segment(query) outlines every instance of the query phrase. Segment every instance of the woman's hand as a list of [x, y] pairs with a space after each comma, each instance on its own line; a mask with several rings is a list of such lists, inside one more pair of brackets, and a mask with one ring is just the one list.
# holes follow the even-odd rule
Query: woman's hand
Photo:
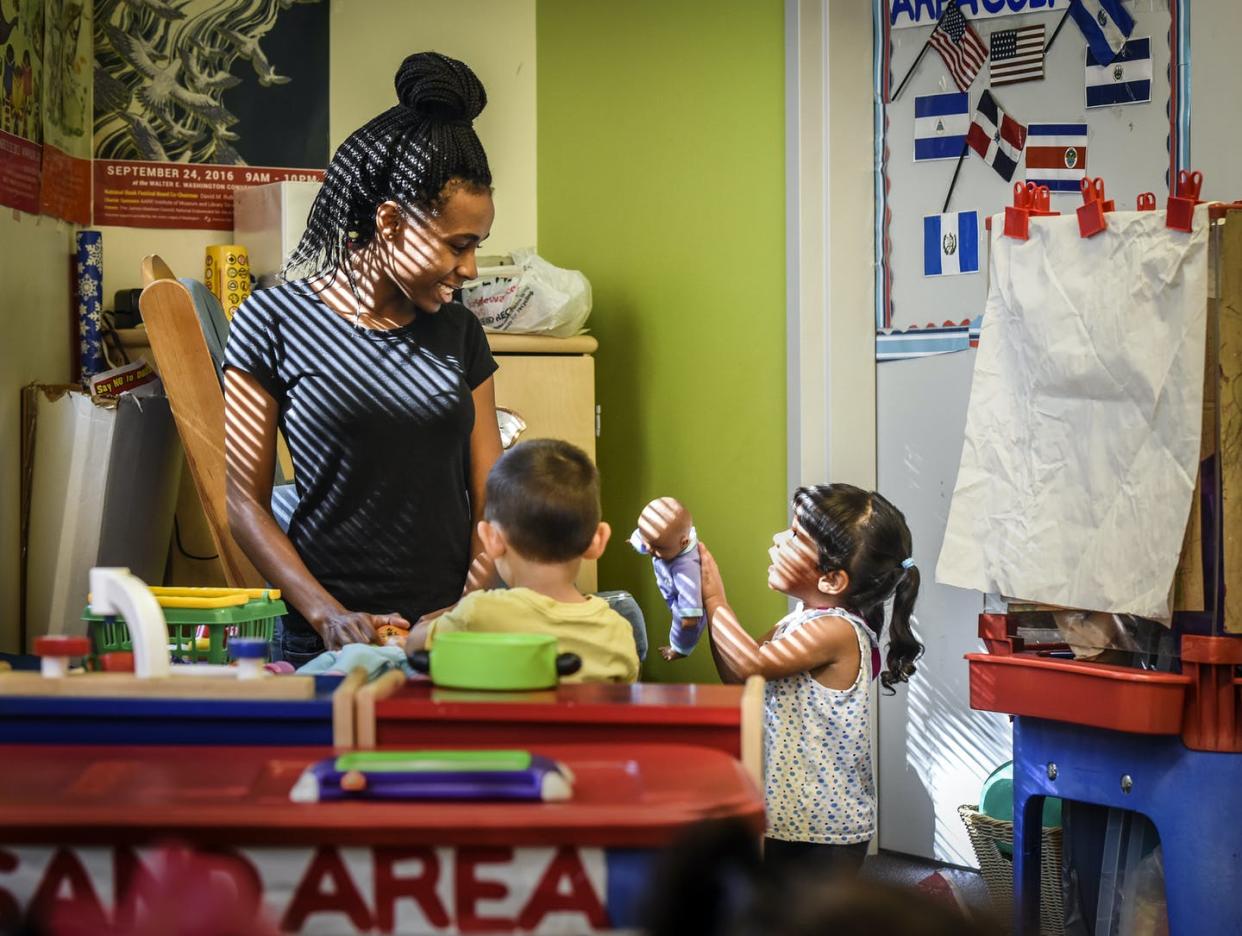
[[713, 616], [717, 609], [728, 604], [723, 584], [717, 564], [713, 556], [701, 541], [698, 546], [700, 555], [701, 567], [701, 592], [705, 609], [709, 619]]
[[374, 639], [376, 630], [383, 625], [391, 625], [407, 630], [411, 627], [408, 621], [399, 614], [375, 614], [374, 613], [343, 611], [331, 613], [314, 624], [322, 639], [327, 650], [337, 650], [350, 643], [371, 643]]

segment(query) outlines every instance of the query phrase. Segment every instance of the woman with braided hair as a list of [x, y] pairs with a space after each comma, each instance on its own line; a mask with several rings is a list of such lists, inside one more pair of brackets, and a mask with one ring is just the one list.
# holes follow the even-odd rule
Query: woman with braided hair
[[[467, 65], [436, 53], [419, 53], [401, 63], [395, 82], [399, 102], [351, 134], [333, 155], [301, 240], [285, 268], [285, 284], [253, 294], [233, 318], [226, 360], [226, 443], [228, 508], [232, 535], [269, 582], [282, 589], [291, 607], [280, 640], [281, 655], [295, 666], [350, 642], [368, 642], [382, 624], [408, 626], [425, 613], [451, 604], [460, 596], [471, 556], [478, 553], [472, 532], [482, 515], [486, 474], [501, 452], [492, 376], [496, 368], [481, 327], [469, 310], [451, 300], [454, 289], [477, 275], [475, 251], [489, 233], [494, 218], [490, 168], [472, 124], [487, 102], [483, 86]], [[287, 440], [294, 464], [298, 503], [285, 534], [270, 509], [277, 427]]]

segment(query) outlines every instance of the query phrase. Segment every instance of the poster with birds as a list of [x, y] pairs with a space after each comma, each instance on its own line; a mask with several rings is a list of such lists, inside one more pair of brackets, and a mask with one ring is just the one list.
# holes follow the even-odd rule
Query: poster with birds
[[3, 143], [3, 156], [0, 160], [0, 204], [33, 213], [38, 212], [42, 132], [41, 100], [44, 27], [44, 0], [0, 0], [0, 139]]
[[[320, 180], [329, 155], [327, 123], [329, 0], [95, 0], [94, 90], [95, 223], [135, 224], [141, 226], [231, 228], [231, 196], [235, 186], [293, 179]], [[169, 163], [185, 169], [146, 174], [135, 165], [123, 172], [125, 163]], [[175, 190], [178, 204], [159, 193]]]

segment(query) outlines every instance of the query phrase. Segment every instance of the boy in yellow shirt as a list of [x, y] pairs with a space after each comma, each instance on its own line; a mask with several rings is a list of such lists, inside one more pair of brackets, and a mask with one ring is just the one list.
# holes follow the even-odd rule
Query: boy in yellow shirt
[[538, 633], [557, 637], [558, 652], [578, 654], [583, 667], [563, 682], [634, 682], [638, 679], [639, 663], [632, 625], [598, 596], [585, 596], [573, 585], [582, 561], [602, 556], [610, 535], [610, 526], [600, 521], [599, 480], [596, 468], [584, 451], [562, 440], [536, 439], [513, 446], [493, 467], [487, 479], [485, 517], [477, 527], [485, 552], [508, 588], [470, 592], [453, 608], [429, 622], [416, 624], [407, 642], [407, 649], [432, 648], [437, 634], [454, 631]]

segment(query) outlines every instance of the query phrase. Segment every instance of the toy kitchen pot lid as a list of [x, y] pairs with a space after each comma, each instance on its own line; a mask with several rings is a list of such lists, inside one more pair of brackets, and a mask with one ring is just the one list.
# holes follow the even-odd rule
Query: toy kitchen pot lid
[[450, 632], [436, 635], [431, 650], [410, 653], [411, 666], [417, 671], [428, 674], [436, 686], [459, 689], [507, 691], [539, 690], [556, 687], [560, 677], [573, 674], [581, 668], [581, 660], [575, 653], [558, 654], [555, 637], [538, 634]]

